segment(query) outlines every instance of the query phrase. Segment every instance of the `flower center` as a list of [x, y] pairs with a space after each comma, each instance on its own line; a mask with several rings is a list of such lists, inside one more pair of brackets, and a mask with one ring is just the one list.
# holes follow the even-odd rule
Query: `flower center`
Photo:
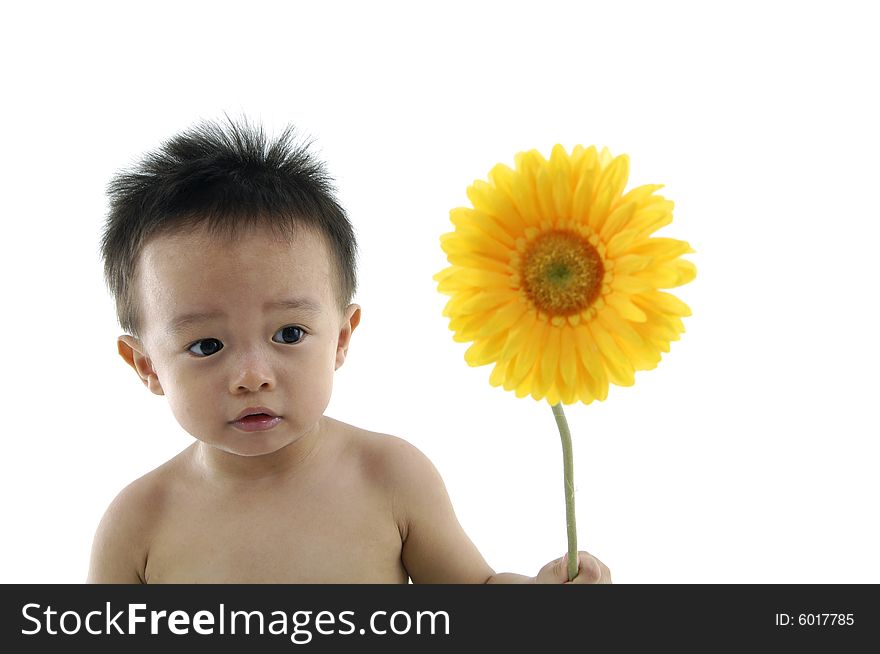
[[577, 233], [569, 231], [548, 231], [538, 235], [527, 244], [522, 257], [521, 276], [524, 291], [536, 308], [552, 316], [567, 316], [578, 313], [589, 307], [600, 294], [604, 272], [601, 256], [589, 241]]

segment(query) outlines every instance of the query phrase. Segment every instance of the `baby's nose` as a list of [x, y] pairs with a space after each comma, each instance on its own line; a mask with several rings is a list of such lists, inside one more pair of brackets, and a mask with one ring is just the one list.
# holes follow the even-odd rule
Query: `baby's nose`
[[239, 359], [235, 373], [232, 377], [230, 391], [235, 392], [241, 392], [245, 391], [256, 392], [262, 390], [272, 390], [275, 385], [274, 375], [268, 361], [256, 353], [252, 353]]

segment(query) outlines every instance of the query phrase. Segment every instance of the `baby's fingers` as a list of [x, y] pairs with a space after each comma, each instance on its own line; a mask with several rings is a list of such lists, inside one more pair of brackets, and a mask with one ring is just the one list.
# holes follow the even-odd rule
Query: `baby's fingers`
[[570, 583], [591, 584], [611, 584], [610, 569], [595, 557], [584, 551], [579, 551], [578, 556], [578, 572], [573, 581], [569, 583], [568, 571], [568, 554], [545, 565], [539, 572], [535, 580], [538, 584], [559, 584]]
[[[597, 558], [584, 551], [578, 552], [578, 575], [569, 583], [588, 584], [612, 584], [611, 576], [609, 568]], [[563, 558], [567, 560], [567, 555]]]
[[567, 563], [567, 553], [566, 555], [547, 564], [538, 572], [535, 582], [539, 584], [560, 584], [568, 582]]

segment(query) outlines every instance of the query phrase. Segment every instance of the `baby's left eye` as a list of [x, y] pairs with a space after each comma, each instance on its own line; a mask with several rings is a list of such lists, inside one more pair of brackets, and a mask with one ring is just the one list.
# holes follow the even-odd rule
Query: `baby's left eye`
[[294, 344], [300, 342], [306, 334], [302, 328], [295, 326], [287, 326], [278, 330], [273, 336], [272, 340], [276, 342], [287, 344]]

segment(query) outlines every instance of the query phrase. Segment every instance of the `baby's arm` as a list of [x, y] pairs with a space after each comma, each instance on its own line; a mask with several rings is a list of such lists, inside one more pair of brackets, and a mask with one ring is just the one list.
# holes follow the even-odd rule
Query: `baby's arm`
[[442, 478], [428, 458], [412, 445], [401, 439], [392, 439], [388, 452], [386, 464], [392, 483], [393, 508], [403, 540], [402, 557], [403, 563], [413, 583], [486, 583], [494, 573], [461, 526], [456, 516]]
[[[393, 438], [387, 465], [393, 485], [393, 503], [395, 514], [403, 539], [402, 559], [405, 567], [414, 583], [485, 583], [542, 584], [567, 582], [567, 557], [563, 556], [545, 565], [535, 577], [512, 573], [495, 573], [465, 533], [456, 517], [443, 481], [433, 464], [417, 449], [405, 441]], [[574, 583], [611, 583], [610, 571], [603, 563], [588, 553], [581, 551], [578, 558], [578, 574]]]
[[145, 583], [143, 578], [146, 555], [144, 532], [144, 514], [141, 493], [135, 482], [121, 491], [111, 503], [99, 524], [93, 542], [87, 583]]

